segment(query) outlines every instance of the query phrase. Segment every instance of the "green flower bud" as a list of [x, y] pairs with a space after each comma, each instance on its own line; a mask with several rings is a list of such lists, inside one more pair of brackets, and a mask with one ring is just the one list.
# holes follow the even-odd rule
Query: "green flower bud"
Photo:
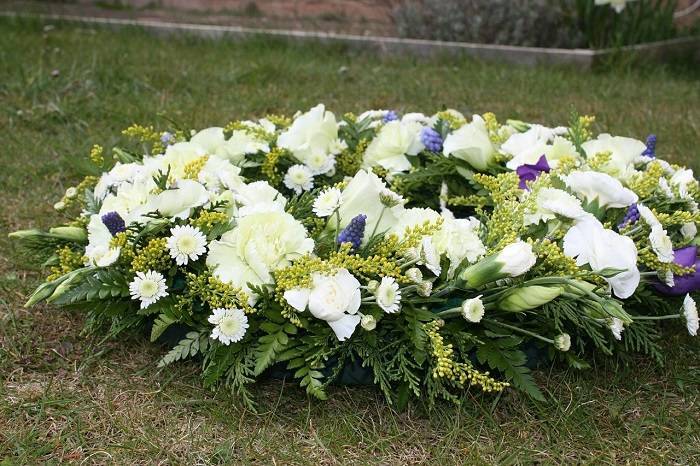
[[498, 303], [497, 307], [501, 310], [516, 312], [520, 312], [536, 308], [551, 301], [557, 297], [562, 293], [562, 288], [558, 287], [550, 287], [534, 285], [532, 286], [520, 287], [516, 288], [510, 292], [502, 299]]
[[87, 241], [87, 233], [85, 229], [78, 227], [63, 226], [65, 227], [59, 227], [51, 228], [49, 232], [53, 237], [63, 239], [74, 242], [79, 243], [83, 243]]

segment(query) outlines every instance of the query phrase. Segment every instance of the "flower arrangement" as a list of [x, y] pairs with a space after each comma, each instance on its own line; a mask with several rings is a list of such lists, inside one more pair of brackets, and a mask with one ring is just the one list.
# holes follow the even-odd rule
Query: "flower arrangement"
[[99, 176], [88, 176], [54, 205], [69, 221], [48, 231], [26, 230], [10, 234], [49, 269], [48, 279], [29, 297], [28, 307], [41, 301], [85, 309], [88, 331], [113, 336], [132, 328], [147, 328], [154, 342], [176, 327], [181, 329], [181, 339], [159, 362], [160, 367], [191, 357], [200, 361], [205, 385], [230, 387], [239, 401], [253, 405], [247, 386], [271, 368], [282, 368], [311, 395], [324, 400], [327, 386], [342, 377], [347, 366], [363, 366], [390, 403], [402, 405], [412, 399], [459, 401], [470, 386], [492, 393], [511, 386], [542, 399], [528, 367], [526, 350], [536, 347], [542, 355], [580, 369], [594, 353], [641, 351], [660, 360], [659, 333], [663, 322], [678, 319], [692, 336], [698, 331], [698, 314], [691, 294], [700, 288], [697, 248], [700, 187], [691, 170], [658, 159], [655, 136], [644, 141], [591, 132], [593, 117], [573, 115], [567, 126], [553, 128], [511, 120], [501, 123], [490, 113], [469, 118], [451, 109], [432, 115], [375, 111], [337, 117], [320, 105], [290, 118], [272, 115], [255, 121], [237, 121], [196, 132], [134, 125], [124, 131], [131, 145], [112, 148], [109, 162], [102, 147], [94, 146], [89, 156]]

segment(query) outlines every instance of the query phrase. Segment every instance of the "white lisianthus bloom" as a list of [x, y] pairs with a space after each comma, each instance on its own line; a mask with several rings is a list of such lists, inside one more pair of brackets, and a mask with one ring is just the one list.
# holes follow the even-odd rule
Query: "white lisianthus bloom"
[[566, 176], [562, 177], [562, 179], [569, 189], [585, 200], [590, 203], [597, 202], [598, 206], [602, 208], [608, 207], [617, 208], [627, 207], [632, 204], [638, 201], [638, 196], [632, 191], [625, 187], [616, 179], [604, 173], [589, 171], [575, 171]]
[[421, 142], [420, 133], [422, 125], [414, 121], [405, 122], [396, 120], [385, 124], [379, 131], [377, 135], [368, 146], [363, 158], [362, 167], [369, 168], [380, 166], [392, 173], [406, 171], [411, 168], [411, 164], [406, 156], [415, 156], [425, 148]]
[[672, 176], [670, 181], [671, 185], [678, 187], [680, 197], [683, 199], [688, 199], [692, 198], [688, 190], [690, 186], [697, 184], [697, 182], [694, 177], [693, 171], [690, 169], [682, 169], [675, 172]]
[[324, 105], [320, 104], [306, 112], [296, 117], [293, 122], [278, 138], [277, 143], [279, 147], [289, 150], [300, 161], [312, 167], [326, 160], [327, 156], [337, 153], [342, 146], [337, 142], [338, 136], [338, 126], [334, 114], [325, 110]]
[[474, 115], [472, 122], [461, 127], [447, 136], [443, 144], [443, 155], [450, 156], [466, 161], [475, 169], [481, 171], [485, 171], [492, 163], [497, 153], [496, 148], [491, 141], [484, 119], [478, 115]]
[[461, 312], [463, 317], [468, 321], [473, 323], [477, 323], [481, 321], [485, 313], [485, 308], [481, 299], [481, 295], [477, 296], [478, 297], [468, 299], [463, 302], [461, 306]]
[[690, 295], [686, 293], [683, 303], [683, 315], [685, 319], [688, 332], [692, 336], [696, 336], [700, 325], [700, 323], [696, 303]]
[[375, 293], [376, 301], [379, 307], [387, 313], [395, 313], [399, 311], [401, 299], [401, 293], [399, 289], [399, 285], [393, 277], [383, 277]]
[[605, 279], [611, 286], [616, 296], [625, 299], [632, 295], [640, 282], [640, 273], [637, 267], [637, 252], [636, 247], [632, 239], [607, 229], [596, 219], [592, 216], [587, 216], [575, 223], [564, 236], [563, 243], [563, 252], [569, 257], [575, 258], [578, 266], [588, 264], [595, 273], [609, 268], [624, 270], [615, 276]]
[[200, 256], [206, 252], [206, 236], [197, 228], [188, 225], [186, 226], [176, 226], [170, 229], [171, 235], [167, 241], [170, 256], [174, 259], [178, 265], [186, 265], [190, 261], [196, 261]]
[[102, 221], [101, 216], [96, 214], [91, 216], [87, 228], [88, 244], [85, 249], [85, 259], [86, 265], [90, 265], [98, 267], [106, 267], [117, 261], [121, 252], [119, 247], [111, 247], [112, 235]]
[[243, 180], [240, 175], [241, 169], [227, 160], [214, 156], [210, 156], [198, 174], [198, 181], [203, 184], [210, 190], [217, 193], [223, 189], [233, 190], [243, 185]]
[[286, 187], [292, 190], [297, 194], [300, 194], [304, 191], [312, 190], [314, 184], [314, 180], [312, 172], [307, 166], [298, 164], [290, 167], [289, 168], [283, 180]]
[[235, 190], [235, 200], [241, 207], [238, 211], [238, 216], [242, 217], [251, 213], [274, 210], [282, 212], [286, 206], [287, 200], [281, 193], [274, 188], [266, 181], [257, 181], [241, 186]]
[[501, 145], [500, 150], [504, 153], [512, 157], [506, 164], [507, 168], [514, 170], [524, 164], [535, 164], [540, 159], [542, 155], [546, 156], [549, 166], [555, 169], [558, 164], [559, 159], [566, 156], [573, 157], [577, 157], [577, 152], [574, 145], [568, 140], [560, 136], [556, 136], [554, 130], [540, 125], [531, 125], [529, 129], [522, 133], [516, 133], [512, 135]]
[[610, 5], [618, 14], [622, 12], [625, 8], [627, 3], [634, 1], [635, 0], [595, 0], [595, 5]]
[[[340, 228], [347, 226], [352, 219], [361, 214], [366, 215], [366, 227], [363, 242], [367, 241], [372, 232], [380, 233], [388, 231], [397, 221], [403, 207], [399, 206], [388, 208], [381, 202], [380, 195], [386, 187], [383, 181], [374, 173], [363, 170], [359, 170], [342, 192], [341, 205], [338, 211], [340, 219]], [[333, 215], [329, 220], [329, 228], [335, 229], [337, 224]]]
[[516, 277], [524, 274], [530, 270], [536, 263], [536, 255], [533, 253], [531, 245], [521, 240], [517, 241], [508, 245], [497, 254], [496, 261], [502, 264], [501, 272], [506, 274], [511, 277]]
[[313, 204], [313, 212], [319, 217], [327, 217], [333, 214], [341, 205], [342, 193], [338, 188], [330, 187], [323, 190], [316, 199]]
[[486, 249], [477, 232], [480, 227], [480, 222], [475, 219], [466, 219], [444, 218], [441, 229], [433, 235], [432, 241], [439, 254], [445, 254], [450, 262], [448, 273], [448, 277], [452, 277], [458, 266], [465, 260], [470, 264], [475, 262], [486, 253]]
[[168, 295], [164, 276], [160, 273], [155, 271], [150, 270], [146, 272], [137, 272], [135, 277], [129, 285], [129, 289], [132, 299], [139, 300], [141, 309], [145, 309], [162, 298]]
[[661, 225], [659, 221], [653, 212], [647, 207], [642, 204], [637, 204], [637, 208], [641, 219], [651, 227], [653, 227], [657, 225]]
[[182, 179], [177, 182], [176, 188], [166, 190], [154, 196], [149, 202], [149, 206], [165, 217], [185, 219], [189, 216], [193, 208], [202, 206], [210, 201], [209, 194], [204, 186], [200, 183], [196, 181], [187, 179]]
[[563, 333], [554, 338], [554, 346], [559, 350], [563, 352], [569, 351], [571, 344], [571, 339], [569, 334]]
[[401, 211], [395, 224], [389, 229], [389, 233], [396, 234], [399, 239], [403, 239], [409, 229], [412, 229], [418, 226], [421, 226], [427, 222], [434, 223], [440, 220], [440, 214], [433, 210], [428, 208], [410, 208]]
[[307, 237], [307, 232], [301, 223], [288, 213], [277, 211], [250, 213], [239, 219], [235, 228], [223, 234], [220, 240], [211, 242], [206, 262], [216, 277], [225, 282], [249, 291], [247, 284], [259, 285], [272, 283], [272, 272], [290, 265], [293, 260], [312, 251], [314, 246], [314, 240]]
[[623, 321], [618, 318], [613, 317], [609, 320], [608, 324], [611, 331], [616, 340], [622, 340], [622, 333], [624, 330], [624, 325]]
[[211, 334], [212, 339], [221, 341], [225, 345], [238, 342], [243, 338], [249, 326], [248, 319], [243, 310], [236, 308], [217, 308], [212, 310], [212, 314], [208, 318], [208, 322], [215, 326]]
[[361, 302], [360, 282], [346, 269], [339, 269], [334, 275], [330, 276], [317, 273], [312, 275], [312, 288], [297, 289], [287, 290], [283, 295], [288, 304], [302, 313], [307, 307], [314, 317], [326, 321], [337, 336], [338, 340], [343, 341], [350, 337], [361, 320], [361, 316], [357, 315]]
[[199, 147], [205, 154], [229, 161], [234, 164], [238, 165], [242, 162], [246, 154], [252, 154], [260, 151], [269, 152], [269, 146], [266, 142], [258, 139], [249, 132], [244, 130], [234, 130], [230, 139], [226, 140], [223, 128], [217, 127], [213, 127], [202, 130], [197, 133], [190, 139], [189, 143]]
[[650, 244], [652, 249], [661, 263], [671, 263], [674, 259], [673, 243], [667, 233], [660, 224], [652, 226], [652, 228], [649, 237]]
[[567, 192], [556, 188], [542, 188], [537, 191], [536, 196], [536, 211], [527, 211], [524, 216], [524, 221], [525, 225], [537, 224], [541, 221], [546, 222], [553, 219], [558, 215], [572, 219], [577, 219], [587, 214], [581, 206], [581, 201]]
[[691, 240], [695, 238], [698, 232], [696, 224], [694, 222], [690, 222], [682, 225], [680, 231], [682, 235], [685, 240]]
[[607, 152], [611, 153], [611, 160], [603, 166], [603, 171], [618, 179], [624, 180], [634, 173], [634, 164], [638, 158], [647, 147], [644, 143], [636, 139], [616, 136], [614, 137], [608, 134], [600, 134], [597, 139], [586, 141], [581, 145], [586, 154], [587, 158], [591, 158], [600, 153]]

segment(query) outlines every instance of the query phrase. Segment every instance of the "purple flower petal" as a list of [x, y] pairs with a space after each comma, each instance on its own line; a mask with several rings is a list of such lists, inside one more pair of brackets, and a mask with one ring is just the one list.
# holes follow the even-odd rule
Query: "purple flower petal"
[[524, 164], [516, 168], [516, 172], [520, 178], [519, 187], [522, 189], [527, 189], [527, 181], [533, 181], [543, 172], [549, 173], [550, 167], [545, 156], [543, 154], [535, 164]]
[[690, 274], [679, 276], [674, 274], [674, 286], [670, 287], [661, 282], [655, 282], [651, 284], [659, 293], [672, 296], [681, 296], [700, 289], [700, 261], [697, 257], [697, 246], [689, 246], [674, 251], [674, 262], [684, 267], [688, 267], [695, 266], [696, 271]]

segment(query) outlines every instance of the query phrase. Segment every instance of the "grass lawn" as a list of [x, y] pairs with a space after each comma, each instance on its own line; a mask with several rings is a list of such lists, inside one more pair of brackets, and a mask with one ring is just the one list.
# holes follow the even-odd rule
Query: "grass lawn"
[[158, 123], [161, 112], [189, 127], [222, 125], [232, 119], [305, 109], [321, 101], [338, 113], [377, 108], [432, 112], [444, 106], [555, 125], [565, 123], [572, 108], [597, 115], [598, 129], [642, 139], [652, 131], [659, 136], [658, 152], [669, 159], [700, 169], [700, 69], [648, 67], [586, 74], [571, 68], [525, 68], [463, 60], [415, 60], [403, 57], [387, 59], [338, 47], [304, 46], [258, 40], [234, 43], [181, 39], [160, 40], [137, 31], [112, 32], [58, 25], [48, 29], [37, 23], [0, 20], [0, 360], [0, 464], [30, 464], [65, 461], [93, 463], [170, 463], [357, 464], [586, 462], [591, 463], [693, 464], [700, 462], [700, 340], [682, 336], [668, 336], [666, 366], [660, 367], [642, 356], [623, 360], [593, 359], [594, 369], [576, 373], [555, 365], [536, 372], [549, 401], [537, 404], [512, 391], [499, 398], [466, 392], [462, 408], [442, 404], [430, 413], [418, 406], [397, 413], [371, 388], [334, 387], [330, 402], [308, 400], [302, 390], [279, 381], [264, 381], [255, 387], [260, 413], [244, 411], [227, 392], [214, 393], [200, 387], [196, 363], [179, 364], [159, 373], [154, 364], [163, 350], [137, 335], [103, 344], [81, 337], [82, 315], [44, 306], [25, 310], [21, 303], [42, 277], [38, 269], [27, 269], [5, 234], [16, 229], [49, 226], [61, 218], [51, 207], [68, 187], [80, 180], [79, 163], [94, 142], [109, 146], [117, 141], [120, 130], [135, 122]]

